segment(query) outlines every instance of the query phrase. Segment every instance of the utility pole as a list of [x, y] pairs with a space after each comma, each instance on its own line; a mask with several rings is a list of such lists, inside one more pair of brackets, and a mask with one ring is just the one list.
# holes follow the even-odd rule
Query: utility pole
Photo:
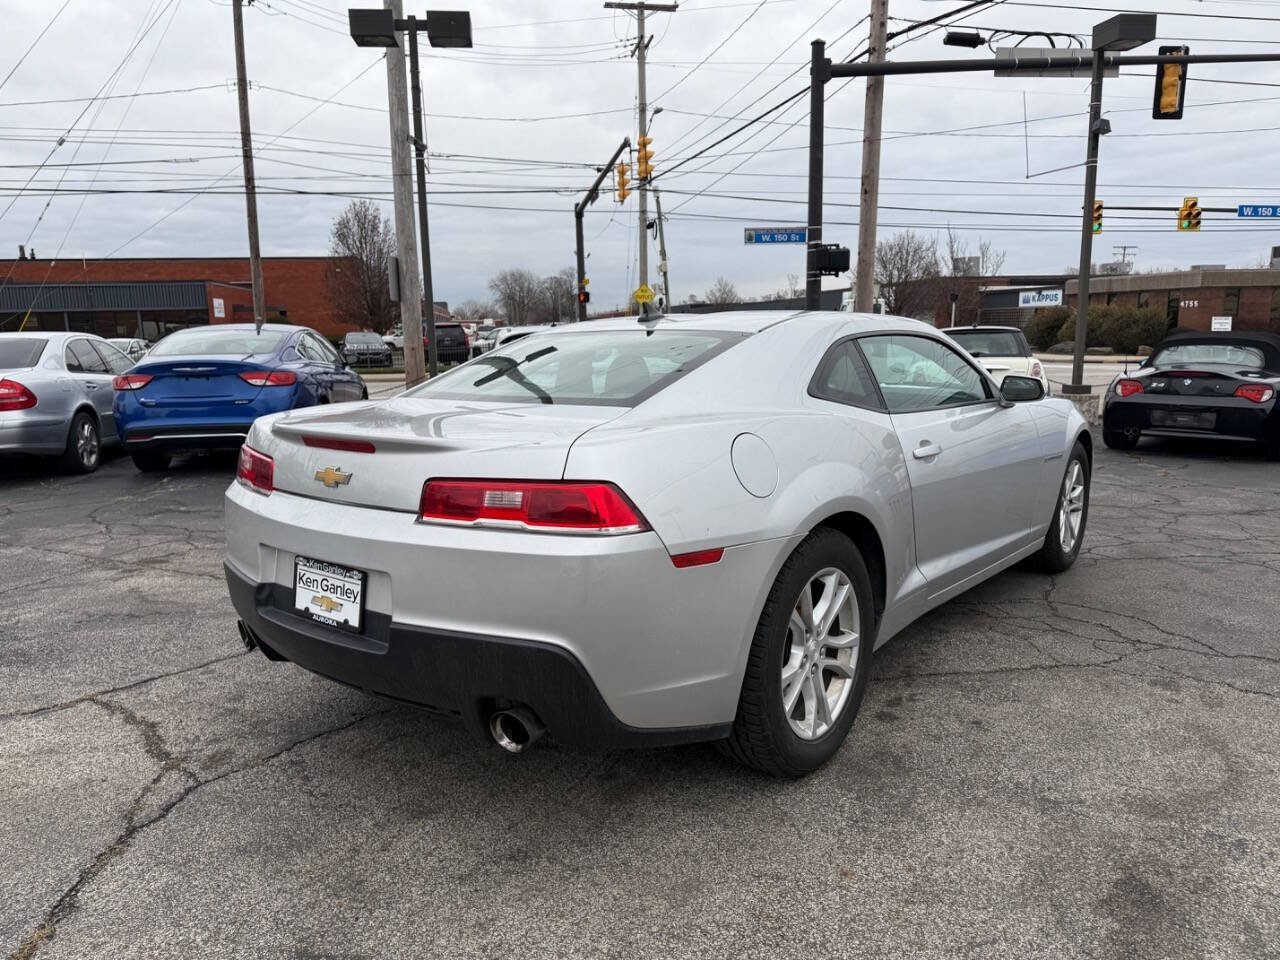
[[418, 216], [422, 256], [423, 295], [427, 341], [429, 345], [428, 362], [430, 376], [435, 377], [438, 372], [438, 349], [436, 333], [426, 194], [425, 143], [423, 136], [423, 125], [418, 46], [418, 21], [412, 14], [407, 20], [407, 34], [409, 42], [413, 128], [417, 182]]
[[253, 309], [255, 328], [259, 333], [265, 319], [265, 298], [260, 250], [251, 133], [250, 124], [242, 16], [242, 0], [233, 0], [233, 17], [239, 115], [242, 153], [242, 167], [246, 196], [246, 215], [248, 232]]
[[1130, 250], [1135, 252], [1140, 248], [1136, 245], [1122, 244], [1113, 246], [1113, 255], [1118, 254], [1120, 256], [1122, 264], [1127, 266], [1128, 262], [1128, 257]]
[[1109, 124], [1101, 118], [1102, 93], [1105, 62], [1102, 50], [1095, 48], [1092, 55], [1088, 135], [1085, 168], [1085, 188], [1082, 221], [1074, 351], [1071, 383], [1062, 386], [1063, 393], [1086, 394], [1092, 390], [1084, 384], [1083, 375], [1092, 262], [1093, 212], [1096, 196], [1098, 157], [1101, 135], [1110, 129]]
[[582, 296], [586, 291], [585, 258], [583, 224], [586, 208], [597, 199], [599, 187], [614, 167], [622, 153], [630, 147], [630, 139], [625, 137], [608, 162], [599, 172], [595, 180], [583, 198], [574, 208], [576, 243], [577, 289], [577, 318], [580, 322], [586, 320], [587, 316], [586, 304]]
[[[858, 245], [853, 308], [855, 312], [869, 312], [872, 306], [874, 283], [874, 265], [876, 249], [884, 84], [883, 76], [867, 76], [864, 115], [864, 134], [862, 152]], [[887, 40], [888, 0], [871, 0], [869, 45], [867, 62], [872, 65], [885, 60]]]
[[669, 279], [669, 267], [665, 244], [665, 238], [664, 223], [661, 209], [660, 192], [655, 186], [655, 204], [660, 258], [659, 271], [662, 275], [663, 291], [666, 311], [670, 311], [672, 307]]
[[[648, 108], [646, 88], [646, 67], [647, 45], [651, 39], [645, 36], [645, 11], [674, 13], [678, 8], [678, 3], [606, 2], [604, 8], [629, 10], [636, 14], [638, 35], [637, 42], [633, 52], [637, 59], [638, 69], [638, 142], [643, 150], [646, 143], [648, 124]], [[648, 284], [647, 190], [648, 177], [640, 177], [639, 182], [639, 280], [641, 287]]]
[[[418, 271], [417, 245], [414, 235], [413, 180], [409, 149], [410, 139], [405, 61], [400, 48], [388, 48], [386, 56], [393, 186], [394, 216], [399, 273], [400, 313], [404, 347], [406, 388], [415, 385], [425, 378], [421, 280]], [[384, 5], [398, 21], [402, 15], [402, 0], [384, 0]]]
[[830, 71], [830, 62], [825, 55], [825, 41], [818, 39], [811, 42], [811, 71], [808, 192], [806, 227], [806, 280], [805, 309], [818, 310], [821, 304], [821, 273], [818, 260], [822, 243], [825, 123], [824, 111], [825, 99], [824, 94]]

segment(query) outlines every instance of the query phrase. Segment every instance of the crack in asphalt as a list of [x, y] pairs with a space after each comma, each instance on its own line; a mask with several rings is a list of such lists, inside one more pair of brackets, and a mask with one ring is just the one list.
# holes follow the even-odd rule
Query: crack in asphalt
[[[351, 728], [365, 720], [395, 711], [394, 707], [356, 715], [349, 721], [293, 741], [278, 750], [201, 780], [188, 766], [189, 758], [173, 754], [164, 743], [157, 722], [144, 719], [128, 708], [94, 698], [86, 698], [138, 731], [148, 756], [160, 766], [159, 771], [132, 802], [125, 814], [123, 830], [82, 868], [73, 882], [46, 912], [42, 919], [10, 955], [10, 960], [33, 960], [42, 945], [56, 937], [59, 925], [75, 912], [82, 891], [113, 862], [128, 850], [140, 832], [165, 820], [177, 807], [198, 790], [234, 775], [262, 767], [298, 748]], [[167, 773], [175, 770], [183, 772], [186, 785], [150, 817], [138, 819], [146, 799]]]

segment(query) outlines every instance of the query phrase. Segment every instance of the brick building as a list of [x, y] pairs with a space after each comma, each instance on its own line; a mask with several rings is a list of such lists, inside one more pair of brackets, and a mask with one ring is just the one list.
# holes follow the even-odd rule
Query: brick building
[[[14, 331], [25, 323], [25, 329], [81, 330], [109, 337], [141, 336], [151, 341], [182, 327], [224, 322], [252, 322], [252, 298], [248, 258], [65, 259], [56, 261], [36, 259], [0, 260], [0, 331]], [[350, 268], [345, 257], [263, 257], [263, 270], [267, 319], [309, 326], [325, 336], [336, 339], [356, 327], [337, 318], [329, 293], [330, 272]], [[436, 303], [436, 320], [448, 319], [447, 304]]]
[[[1233, 329], [1280, 332], [1280, 269], [1229, 269], [1218, 267], [1202, 267], [1169, 273], [1092, 277], [1090, 283], [1090, 305], [1113, 304], [1156, 308], [1164, 311], [1171, 327], [1176, 326], [1198, 330], [1210, 330], [1212, 317], [1231, 316]], [[1068, 303], [1073, 307], [1078, 297], [1078, 284], [1073, 278], [1065, 286]]]

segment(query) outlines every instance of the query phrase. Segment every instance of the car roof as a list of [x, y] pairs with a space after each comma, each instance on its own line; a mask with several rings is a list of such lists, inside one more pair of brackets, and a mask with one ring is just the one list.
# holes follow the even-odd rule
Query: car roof
[[949, 334], [953, 332], [976, 331], [987, 331], [1012, 332], [1023, 333], [1022, 329], [1015, 326], [991, 325], [984, 325], [974, 324], [960, 326], [941, 328], [942, 332]]
[[[174, 333], [181, 333], [199, 330], [201, 331], [210, 329], [236, 331], [253, 331], [256, 326], [252, 323], [229, 323], [225, 324], [209, 324], [189, 327], [173, 331], [170, 335]], [[264, 323], [261, 329], [265, 332], [271, 332], [286, 333], [311, 329], [300, 325]]]
[[[741, 310], [704, 313], [672, 313], [655, 320], [643, 320], [644, 327], [650, 329], [680, 329], [753, 334], [780, 324], [827, 325], [833, 327], [846, 327], [851, 334], [878, 332], [940, 332], [933, 324], [893, 315], [864, 313], [849, 313], [834, 311]], [[632, 330], [641, 325], [640, 317], [631, 316], [559, 325], [555, 330]]]
[[14, 331], [0, 332], [0, 337], [25, 338], [41, 338], [51, 342], [61, 342], [73, 338], [87, 337], [94, 339], [105, 339], [96, 334], [77, 331], [45, 331], [33, 330], [31, 331]]

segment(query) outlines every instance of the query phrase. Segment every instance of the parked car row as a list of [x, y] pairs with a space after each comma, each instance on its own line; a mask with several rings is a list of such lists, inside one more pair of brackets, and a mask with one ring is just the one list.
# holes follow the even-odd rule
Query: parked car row
[[327, 340], [305, 327], [267, 323], [258, 333], [251, 324], [220, 324], [177, 331], [158, 342], [138, 363], [101, 337], [80, 333], [44, 332], [0, 334], [0, 452], [56, 456], [65, 471], [87, 473], [97, 469], [103, 448], [121, 443], [141, 471], [165, 470], [176, 453], [240, 446], [254, 420], [262, 415], [309, 406], [366, 399], [367, 385]]

